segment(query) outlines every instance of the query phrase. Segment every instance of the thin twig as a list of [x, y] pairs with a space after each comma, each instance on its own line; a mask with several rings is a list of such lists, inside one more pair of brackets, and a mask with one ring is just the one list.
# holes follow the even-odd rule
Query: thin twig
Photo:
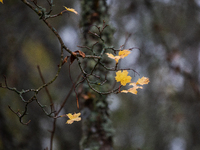
[[26, 115], [27, 111], [27, 109], [28, 103], [26, 103], [24, 112], [21, 114], [19, 111], [19, 109], [16, 113], [8, 104], [8, 107], [12, 112], [18, 116], [20, 123], [24, 125], [28, 125], [31, 121], [30, 119], [28, 122], [24, 123], [22, 120], [22, 118]]
[[75, 86], [75, 88], [76, 88], [75, 84], [76, 85], [82, 74], [81, 72], [74, 83], [74, 86], [73, 84], [65, 99], [62, 103], [60, 107], [56, 113], [56, 117], [58, 115], [64, 106], [72, 92]]
[[[55, 109], [53, 101], [51, 96], [47, 87], [45, 87], [45, 92], [46, 90], [47, 95], [49, 98], [50, 104], [51, 102], [51, 106], [53, 110], [54, 112], [55, 110]], [[37, 68], [41, 79], [44, 85], [45, 84], [46, 84], [43, 76], [40, 68], [38, 64]]]

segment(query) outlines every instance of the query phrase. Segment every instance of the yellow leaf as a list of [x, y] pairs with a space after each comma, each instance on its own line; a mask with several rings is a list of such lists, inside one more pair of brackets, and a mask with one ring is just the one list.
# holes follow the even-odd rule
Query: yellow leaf
[[130, 51], [128, 50], [121, 50], [123, 51], [119, 51], [118, 56], [119, 54], [120, 58], [123, 58], [129, 55], [130, 53]]
[[144, 77], [143, 77], [139, 79], [138, 80], [136, 83], [136, 84], [145, 85], [143, 84], [148, 84], [150, 82], [149, 79], [150, 78]]
[[3, 5], [3, 0], [0, 0], [0, 1]]
[[124, 93], [128, 93], [129, 92], [133, 94], [137, 95], [137, 89], [135, 88], [131, 88], [127, 90], [123, 90], [120, 92]]
[[126, 70], [122, 71], [124, 72], [118, 71], [116, 73], [116, 77], [115, 78], [117, 82], [122, 82], [120, 83], [124, 86], [131, 81], [132, 77], [131, 79], [131, 76], [126, 76], [128, 75], [128, 71]]
[[109, 58], [114, 59], [115, 59], [115, 60], [117, 64], [120, 58], [120, 56], [115, 56], [109, 53], [105, 53], [107, 54]]
[[78, 13], [75, 9], [71, 8], [66, 8], [68, 7], [63, 6], [66, 10], [72, 12], [76, 14], [78, 14]]
[[130, 91], [126, 90], [123, 90], [120, 92], [124, 93], [128, 93]]
[[107, 54], [109, 58], [114, 59], [115, 59], [116, 63], [118, 63], [119, 59], [123, 58], [129, 55], [130, 53], [130, 51], [128, 50], [121, 50], [123, 51], [119, 51], [118, 56], [115, 56], [109, 53], [105, 53]]
[[148, 80], [150, 79], [146, 77], [143, 77], [139, 79], [138, 80], [135, 84], [135, 82], [128, 84], [130, 85], [134, 86], [133, 87], [127, 90], [123, 90], [120, 92], [124, 93], [128, 93], [129, 92], [133, 94], [137, 95], [137, 89], [140, 89], [138, 88], [143, 89], [143, 87], [142, 86], [138, 86], [138, 84], [141, 85], [147, 84], [151, 81]]
[[143, 87], [141, 86], [137, 86], [137, 84], [133, 82], [133, 83], [128, 84], [133, 86], [133, 87], [127, 90], [123, 90], [120, 92], [126, 93], [130, 92], [131, 93], [137, 95], [137, 90], [138, 88], [143, 89]]
[[75, 121], [80, 121], [81, 119], [79, 116], [82, 114], [80, 113], [76, 113], [78, 114], [74, 113], [73, 115], [70, 113], [67, 114], [67, 115], [69, 119], [66, 123], [69, 124], [71, 124]]

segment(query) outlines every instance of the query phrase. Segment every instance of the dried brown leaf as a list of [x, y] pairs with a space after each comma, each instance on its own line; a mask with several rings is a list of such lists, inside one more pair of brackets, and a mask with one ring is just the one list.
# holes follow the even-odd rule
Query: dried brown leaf
[[69, 57], [70, 56], [66, 56], [63, 61], [62, 64], [63, 66], [65, 62], [66, 63]]

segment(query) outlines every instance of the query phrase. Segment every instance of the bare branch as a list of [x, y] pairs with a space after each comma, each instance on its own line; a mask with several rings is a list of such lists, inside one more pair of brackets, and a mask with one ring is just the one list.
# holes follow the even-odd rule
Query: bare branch
[[22, 118], [26, 115], [27, 111], [28, 102], [25, 106], [25, 109], [23, 113], [21, 114], [19, 111], [19, 110], [15, 112], [8, 104], [8, 107], [12, 112], [18, 116], [20, 123], [24, 125], [28, 125], [31, 121], [30, 119], [28, 122], [24, 123], [22, 120]]

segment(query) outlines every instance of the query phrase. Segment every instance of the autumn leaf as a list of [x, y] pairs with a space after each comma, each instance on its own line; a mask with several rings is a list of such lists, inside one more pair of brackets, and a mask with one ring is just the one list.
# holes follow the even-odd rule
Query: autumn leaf
[[70, 113], [67, 114], [67, 115], [69, 119], [66, 123], [67, 124], [71, 124], [75, 121], [80, 121], [81, 119], [81, 117], [78, 117], [82, 114], [80, 113], [76, 113], [78, 114], [74, 113], [73, 115]]
[[0, 1], [3, 5], [3, 0], [0, 0]]
[[128, 75], [128, 71], [127, 70], [123, 70], [121, 73], [121, 71], [117, 71], [116, 73], [116, 77], [115, 78], [117, 82], [122, 82], [120, 83], [124, 86], [131, 81], [132, 77], [131, 79], [131, 76], [126, 76]]
[[70, 56], [66, 56], [63, 61], [61, 65], [65, 65], [63, 64], [66, 63], [69, 57]]
[[[78, 53], [79, 55], [82, 56], [83, 58], [85, 58], [85, 53], [79, 50], [75, 51], [75, 53]], [[77, 54], [76, 55], [77, 55]]]
[[138, 79], [139, 80], [135, 83], [137, 84], [144, 85], [144, 84], [148, 84], [150, 82], [149, 79], [149, 78], [143, 76], [142, 78]]
[[68, 7], [63, 6], [66, 10], [74, 13], [78, 15], [78, 13], [75, 9], [71, 8], [66, 8]]
[[129, 92], [133, 94], [137, 95], [137, 90], [138, 88], [143, 89], [143, 87], [141, 86], [137, 86], [137, 84], [135, 83], [131, 83], [128, 85], [132, 85], [133, 87], [127, 90], [123, 90], [120, 92], [124, 93], [128, 93]]
[[107, 54], [109, 58], [114, 59], [115, 59], [115, 60], [117, 64], [120, 58], [120, 56], [115, 56], [109, 53], [105, 53]]
[[121, 50], [123, 51], [119, 51], [118, 56], [119, 54], [120, 58], [123, 58], [129, 55], [130, 53], [130, 51], [128, 50]]
[[138, 84], [141, 85], [148, 84], [150, 82], [149, 79], [150, 78], [144, 77], [141, 78], [140, 77], [136, 83], [135, 82], [128, 84], [132, 86], [133, 86], [133, 87], [127, 90], [123, 90], [120, 92], [125, 93], [131, 92], [130, 93], [137, 95], [137, 89], [140, 89], [138, 88], [143, 89], [143, 87], [142, 86], [138, 86]]
[[77, 58], [74, 56], [78, 55], [76, 53], [72, 52], [73, 55], [70, 56], [70, 64], [74, 63], [72, 62]]
[[105, 53], [107, 54], [109, 58], [114, 59], [115, 59], [116, 63], [118, 63], [119, 59], [123, 58], [129, 55], [130, 53], [130, 51], [128, 50], [121, 50], [120, 52], [119, 50], [118, 56], [115, 56], [109, 53]]

